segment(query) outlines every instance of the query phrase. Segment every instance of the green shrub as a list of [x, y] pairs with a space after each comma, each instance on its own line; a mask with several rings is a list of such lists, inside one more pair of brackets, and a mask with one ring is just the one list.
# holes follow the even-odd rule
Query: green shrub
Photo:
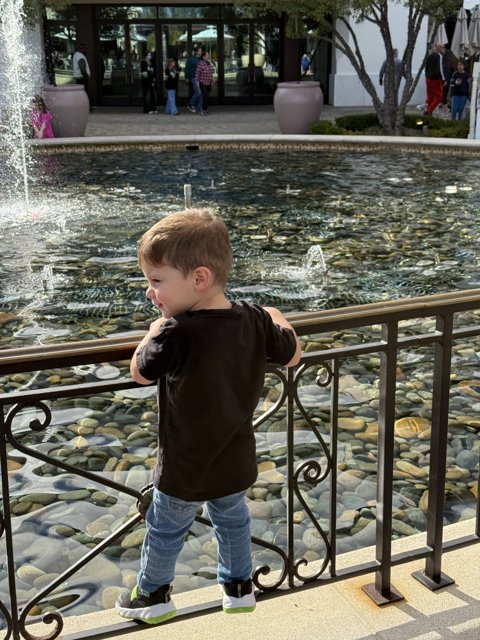
[[435, 125], [427, 128], [426, 135], [429, 137], [460, 138], [468, 138], [469, 126], [468, 121], [463, 120], [461, 121], [442, 121], [446, 126]]
[[[430, 137], [468, 138], [469, 124], [466, 120], [457, 121], [434, 117], [430, 115], [414, 114], [405, 114], [404, 127], [406, 135], [416, 135], [420, 134]], [[373, 113], [356, 114], [337, 117], [334, 124], [326, 120], [320, 120], [312, 123], [310, 130], [312, 134], [323, 135], [367, 134], [381, 135], [382, 131], [377, 115]]]
[[369, 128], [374, 127], [378, 127], [380, 124], [377, 115], [374, 113], [367, 113], [365, 114], [356, 114], [337, 117], [335, 120], [336, 125], [349, 131], [364, 131]]
[[317, 135], [344, 135], [348, 132], [344, 129], [335, 125], [331, 122], [327, 120], [319, 120], [312, 123], [310, 127], [310, 133]]
[[[405, 114], [404, 121], [404, 128], [413, 129], [417, 129], [423, 125], [429, 126], [432, 119], [432, 116], [408, 114]], [[417, 123], [421, 122], [421, 124]]]
[[413, 117], [409, 114], [404, 121], [405, 127], [410, 127], [415, 128], [410, 123], [413, 119], [413, 122], [420, 120], [422, 120], [424, 126], [428, 127], [425, 132], [426, 136], [433, 137], [462, 138], [468, 138], [469, 122], [466, 120], [453, 120], [440, 118], [436, 118], [430, 115]]

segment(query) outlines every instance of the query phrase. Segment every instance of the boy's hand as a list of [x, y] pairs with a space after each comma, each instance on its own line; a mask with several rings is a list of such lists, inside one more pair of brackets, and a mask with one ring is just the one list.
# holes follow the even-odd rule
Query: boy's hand
[[156, 336], [160, 333], [161, 327], [165, 321], [164, 317], [158, 318], [150, 324], [149, 330], [140, 343], [135, 351], [130, 364], [130, 370], [132, 377], [137, 383], [142, 384], [151, 384], [152, 381], [150, 381], [143, 377], [138, 370], [136, 359], [138, 351], [142, 348], [148, 343], [150, 339]]
[[141, 495], [137, 500], [137, 508], [141, 516], [145, 520], [148, 509], [153, 499], [153, 484], [151, 483], [143, 487], [140, 491]]

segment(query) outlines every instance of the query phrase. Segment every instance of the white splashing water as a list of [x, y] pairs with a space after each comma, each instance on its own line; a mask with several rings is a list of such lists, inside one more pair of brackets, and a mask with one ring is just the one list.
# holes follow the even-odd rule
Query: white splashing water
[[22, 193], [27, 208], [29, 203], [28, 184], [28, 175], [30, 166], [27, 139], [29, 109], [35, 90], [42, 82], [41, 61], [37, 47], [32, 46], [32, 32], [25, 25], [23, 6], [23, 0], [0, 0], [0, 57], [2, 63], [0, 70], [1, 109], [0, 120], [0, 148], [3, 168], [1, 177], [3, 182], [11, 185], [12, 196]]
[[324, 283], [327, 278], [328, 269], [323, 251], [321, 245], [312, 245], [308, 250], [302, 261], [301, 266], [289, 265], [275, 269], [271, 272], [275, 277], [279, 276], [288, 280], [298, 282], [321, 279]]

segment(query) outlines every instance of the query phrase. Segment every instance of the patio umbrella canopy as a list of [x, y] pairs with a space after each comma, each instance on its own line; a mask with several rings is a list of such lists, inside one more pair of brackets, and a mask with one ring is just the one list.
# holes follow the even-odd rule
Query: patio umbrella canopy
[[469, 28], [469, 34], [470, 50], [472, 54], [478, 54], [480, 51], [480, 8], [477, 7], [472, 13]]
[[438, 27], [438, 28], [435, 35], [434, 41], [434, 45], [441, 44], [447, 44], [448, 42], [448, 38], [445, 27], [444, 23], [442, 22]]
[[470, 49], [469, 42], [468, 18], [465, 10], [462, 6], [458, 13], [453, 37], [451, 45], [451, 50], [457, 58], [461, 58], [467, 56]]
[[[192, 40], [202, 42], [208, 42], [213, 40], [217, 41], [217, 30], [215, 26], [208, 26], [207, 28], [197, 33], [192, 33]], [[188, 38], [188, 34], [187, 32], [183, 34], [178, 38], [178, 42], [186, 42]], [[225, 41], [234, 37], [226, 33], [225, 32], [224, 37]]]

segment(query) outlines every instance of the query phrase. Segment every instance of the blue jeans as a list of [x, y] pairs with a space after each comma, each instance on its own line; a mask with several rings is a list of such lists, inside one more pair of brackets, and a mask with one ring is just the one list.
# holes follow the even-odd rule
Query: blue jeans
[[202, 109], [202, 95], [199, 83], [195, 78], [191, 80], [193, 90], [194, 92], [189, 102], [189, 106], [194, 107], [196, 111], [200, 112]]
[[178, 113], [178, 110], [176, 104], [176, 90], [174, 89], [171, 89], [167, 90], [167, 99], [166, 108], [165, 112], [168, 114], [174, 115]]
[[[150, 594], [163, 585], [171, 584], [174, 579], [176, 562], [185, 541], [185, 537], [195, 518], [197, 509], [203, 502], [187, 502], [154, 489], [153, 500], [147, 512], [146, 519], [147, 532], [143, 544], [141, 558], [141, 567], [137, 578], [138, 590], [144, 594]], [[250, 516], [245, 500], [245, 491], [205, 502], [218, 544], [217, 563], [218, 561], [217, 577], [219, 583], [248, 580], [252, 574]]]
[[451, 99], [451, 119], [456, 120], [456, 119], [461, 120], [463, 112], [467, 100], [467, 96], [459, 96], [453, 95]]

